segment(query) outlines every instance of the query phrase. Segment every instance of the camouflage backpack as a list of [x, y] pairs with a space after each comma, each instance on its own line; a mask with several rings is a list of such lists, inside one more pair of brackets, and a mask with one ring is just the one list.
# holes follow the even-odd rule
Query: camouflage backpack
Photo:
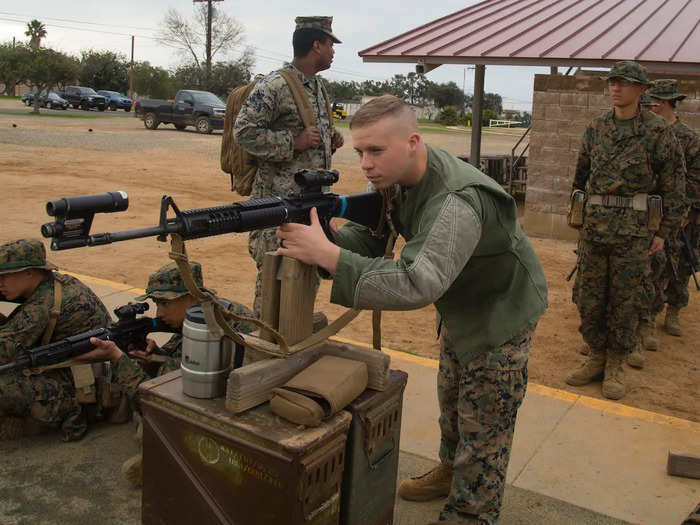
[[[250, 195], [255, 174], [257, 170], [256, 158], [235, 142], [233, 129], [236, 118], [243, 104], [255, 86], [262, 76], [257, 76], [250, 83], [232, 90], [228, 97], [224, 125], [220, 157], [221, 169], [225, 172], [230, 174], [231, 182], [231, 190], [243, 196]], [[309, 100], [298, 76], [294, 71], [288, 69], [278, 71], [288, 84], [293, 96], [305, 127], [312, 127], [316, 125], [315, 116]], [[326, 102], [329, 119], [332, 128], [332, 117], [328, 95], [323, 84], [322, 89]]]

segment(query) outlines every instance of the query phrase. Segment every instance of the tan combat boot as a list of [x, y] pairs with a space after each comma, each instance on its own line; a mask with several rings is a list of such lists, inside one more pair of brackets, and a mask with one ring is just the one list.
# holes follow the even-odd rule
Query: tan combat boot
[[412, 501], [426, 501], [442, 497], [446, 497], [449, 493], [452, 485], [453, 469], [451, 463], [442, 463], [427, 473], [421, 476], [404, 480], [401, 482], [398, 493], [402, 499]]
[[605, 369], [606, 357], [605, 352], [597, 350], [591, 348], [587, 358], [579, 367], [568, 375], [565, 380], [566, 383], [573, 386], [580, 386], [585, 385], [597, 379], [602, 378]]
[[602, 386], [602, 393], [606, 398], [616, 400], [620, 399], [625, 395], [626, 391], [624, 380], [624, 373], [622, 365], [623, 360], [623, 356], [619, 354], [608, 353], [607, 360], [605, 367], [605, 375]]
[[666, 332], [673, 336], [679, 337], [683, 335], [683, 331], [680, 323], [679, 314], [680, 308], [676, 307], [677, 306], [668, 305], [666, 311], [664, 326]]
[[654, 318], [650, 321], [640, 321], [638, 332], [641, 339], [642, 347], [646, 349], [646, 350], [655, 351], [659, 349], [659, 342], [656, 333], [656, 322]]
[[122, 468], [122, 472], [127, 481], [134, 487], [142, 487], [142, 454], [140, 453], [124, 461]]
[[627, 357], [627, 362], [629, 366], [640, 369], [644, 367], [644, 357], [640, 350], [641, 344], [640, 342], [634, 349]]

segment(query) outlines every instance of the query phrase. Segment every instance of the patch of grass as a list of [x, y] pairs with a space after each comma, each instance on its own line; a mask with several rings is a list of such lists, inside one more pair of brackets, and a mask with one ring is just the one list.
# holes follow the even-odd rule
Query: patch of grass
[[5, 95], [0, 95], [0, 100], [20, 100], [21, 97], [17, 96]]

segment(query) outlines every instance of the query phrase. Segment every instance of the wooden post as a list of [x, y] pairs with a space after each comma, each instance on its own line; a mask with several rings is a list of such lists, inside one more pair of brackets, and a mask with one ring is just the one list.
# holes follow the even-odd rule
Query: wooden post
[[315, 297], [316, 267], [305, 264], [289, 257], [284, 257], [282, 264], [282, 278], [280, 294], [279, 321], [279, 331], [286, 339], [288, 344], [292, 345], [310, 336], [313, 330], [313, 312]]
[[[280, 297], [281, 282], [278, 278], [278, 273], [282, 258], [274, 252], [269, 252], [264, 255], [262, 267], [261, 284], [262, 301], [261, 314], [261, 321], [277, 330], [279, 329]], [[262, 330], [260, 336], [263, 339], [270, 342], [276, 342], [270, 331]]]

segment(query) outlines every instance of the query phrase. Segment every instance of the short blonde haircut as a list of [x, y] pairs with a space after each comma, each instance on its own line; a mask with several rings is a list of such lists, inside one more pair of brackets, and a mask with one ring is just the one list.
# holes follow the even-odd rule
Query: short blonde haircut
[[360, 127], [375, 123], [390, 117], [401, 119], [411, 127], [417, 129], [417, 122], [414, 111], [407, 103], [393, 95], [383, 95], [371, 100], [362, 106], [352, 118], [349, 128]]

